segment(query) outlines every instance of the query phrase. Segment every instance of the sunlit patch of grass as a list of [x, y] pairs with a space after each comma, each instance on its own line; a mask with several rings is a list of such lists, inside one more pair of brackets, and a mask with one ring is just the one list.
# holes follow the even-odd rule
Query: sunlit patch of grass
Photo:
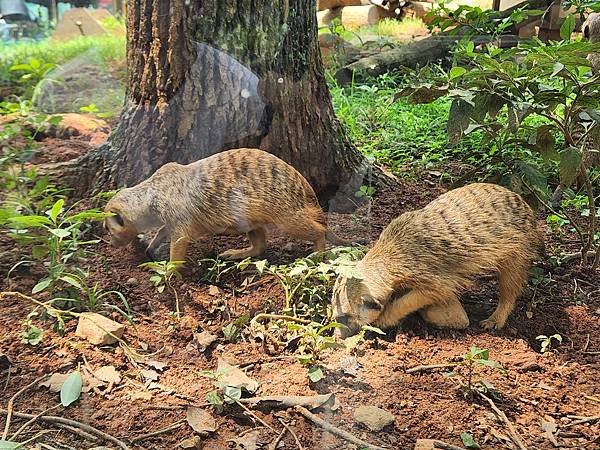
[[386, 18], [380, 21], [377, 25], [376, 30], [377, 34], [384, 36], [397, 37], [402, 37], [408, 35], [417, 35], [427, 33], [427, 28], [421, 19], [417, 18], [406, 18], [402, 20], [398, 20]]

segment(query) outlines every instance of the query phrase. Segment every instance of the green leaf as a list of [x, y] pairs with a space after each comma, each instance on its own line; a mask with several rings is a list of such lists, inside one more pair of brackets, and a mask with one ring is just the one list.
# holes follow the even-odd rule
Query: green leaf
[[464, 67], [456, 66], [450, 70], [449, 74], [450, 80], [455, 79], [465, 74], [467, 71]]
[[262, 260], [253, 262], [258, 272], [262, 275], [267, 266], [268, 262], [266, 259], [264, 259]]
[[318, 366], [314, 366], [308, 369], [308, 377], [314, 384], [322, 379], [323, 379], [324, 375], [320, 367]]
[[65, 229], [57, 228], [58, 229], [53, 229], [49, 230], [50, 232], [51, 233], [59, 238], [65, 238], [71, 235], [70, 231], [69, 231]]
[[225, 386], [223, 390], [225, 397], [225, 402], [230, 403], [235, 403], [236, 400], [240, 400], [242, 396], [242, 389], [239, 387], [229, 386]]
[[78, 400], [81, 394], [82, 390], [83, 383], [80, 371], [73, 371], [67, 378], [63, 384], [61, 388], [60, 395], [61, 403], [65, 408], [77, 400]]
[[374, 332], [381, 335], [385, 335], [387, 334], [380, 329], [379, 328], [367, 325], [363, 325], [362, 328], [363, 330], [368, 331]]
[[219, 406], [223, 405], [223, 399], [219, 392], [217, 391], [211, 391], [206, 394], [206, 399], [208, 403], [215, 406]]
[[11, 442], [13, 441], [0, 440], [0, 450], [14, 450], [22, 446], [22, 444], [21, 443]]
[[83, 289], [83, 287], [80, 282], [77, 278], [71, 275], [65, 275], [59, 278], [61, 279], [61, 280], [79, 289]]
[[23, 342], [34, 346], [38, 344], [42, 341], [43, 337], [43, 331], [37, 327], [33, 325], [29, 325], [27, 330], [23, 332], [22, 337]]
[[560, 165], [559, 169], [560, 181], [563, 186], [570, 186], [576, 178], [581, 165], [582, 155], [580, 151], [574, 147], [570, 147], [560, 152]]
[[473, 110], [473, 106], [463, 100], [458, 99], [454, 99], [451, 105], [447, 126], [448, 140], [450, 145], [456, 145], [462, 137], [464, 132], [468, 127], [470, 123], [470, 115]]
[[533, 136], [535, 142], [532, 142], [534, 145], [537, 151], [541, 154], [545, 161], [549, 161], [555, 159], [558, 155], [555, 148], [555, 141], [554, 136], [550, 131], [556, 127], [550, 125], [543, 125], [537, 128], [535, 136]]
[[521, 174], [527, 183], [541, 193], [546, 194], [548, 190], [548, 186], [546, 178], [534, 164], [528, 163], [524, 161], [517, 161], [517, 166]]
[[58, 215], [63, 211], [64, 199], [59, 199], [53, 206], [50, 210], [45, 213], [50, 217], [53, 222], [56, 222]]
[[52, 279], [50, 278], [45, 278], [41, 280], [33, 287], [32, 292], [34, 294], [38, 293], [44, 290], [52, 283]]
[[565, 19], [563, 23], [560, 28], [560, 35], [563, 40], [569, 40], [575, 28], [576, 20], [575, 21], [575, 16], [573, 14], [569, 14]]
[[472, 434], [466, 432], [462, 432], [460, 435], [462, 441], [466, 448], [471, 449], [480, 449], [481, 447], [476, 443]]
[[11, 227], [16, 227], [21, 228], [28, 227], [32, 227], [36, 228], [45, 225], [50, 225], [52, 222], [48, 218], [41, 216], [34, 215], [32, 216], [17, 216], [9, 217], [7, 220]]

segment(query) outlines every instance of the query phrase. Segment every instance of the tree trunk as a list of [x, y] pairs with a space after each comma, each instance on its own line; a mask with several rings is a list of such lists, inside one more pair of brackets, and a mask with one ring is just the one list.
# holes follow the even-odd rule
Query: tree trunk
[[138, 184], [166, 162], [189, 163], [226, 149], [247, 146], [266, 150], [291, 164], [305, 176], [322, 199], [329, 199], [341, 190], [347, 195], [360, 186], [368, 168], [365, 158], [350, 144], [334, 114], [319, 53], [314, 0], [274, 0], [267, 2], [248, 0], [129, 0], [127, 7], [128, 66], [127, 99], [119, 124], [108, 143], [75, 163], [78, 170], [75, 186], [78, 192]]

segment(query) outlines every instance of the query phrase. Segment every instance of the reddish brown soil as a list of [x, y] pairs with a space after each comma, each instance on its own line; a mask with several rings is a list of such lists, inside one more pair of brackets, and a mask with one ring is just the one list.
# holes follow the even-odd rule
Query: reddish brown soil
[[[449, 377], [440, 369], [409, 374], [405, 370], [421, 364], [442, 364], [455, 361], [472, 346], [490, 349], [490, 357], [502, 364], [506, 372], [478, 366], [474, 379], [490, 382], [496, 391], [495, 403], [514, 425], [529, 449], [555, 449], [541, 427], [541, 419], [557, 422], [556, 438], [561, 448], [600, 449], [600, 425], [598, 421], [569, 427], [573, 416], [600, 416], [600, 274], [580, 271], [575, 263], [559, 269], [546, 262], [539, 265], [547, 279], [536, 288], [530, 287], [502, 332], [483, 332], [476, 323], [491, 313], [497, 294], [493, 280], [487, 280], [463, 297], [473, 325], [464, 333], [434, 329], [413, 316], [384, 338], [372, 337], [356, 349], [357, 375], [346, 375], [339, 362], [345, 354], [341, 349], [325, 354], [326, 377], [314, 385], [307, 380], [306, 371], [288, 351], [276, 352], [244, 333], [241, 343], [227, 344], [220, 329], [234, 318], [262, 311], [277, 312], [282, 308], [283, 291], [275, 280], [267, 276], [245, 290], [240, 287], [243, 276], [230, 273], [220, 282], [222, 289], [217, 293], [202, 281], [204, 271], [192, 264], [183, 271], [184, 280], [175, 284], [186, 317], [174, 328], [167, 315], [174, 309], [173, 293], [158, 294], [148, 281], [149, 273], [137, 267], [146, 257], [133, 248], [115, 249], [101, 242], [88, 262], [93, 276], [104, 288], [118, 290], [125, 294], [134, 313], [135, 325], [127, 325], [124, 339], [133, 350], [167, 364], [153, 389], [148, 389], [134, 363], [121, 346], [94, 347], [74, 336], [75, 321], [68, 322], [64, 337], [51, 331], [51, 322], [35, 318], [33, 322], [45, 332], [43, 341], [35, 347], [21, 343], [21, 323], [33, 306], [14, 296], [0, 302], [0, 352], [11, 360], [10, 379], [0, 362], [0, 408], [6, 408], [9, 398], [40, 375], [56, 372], [65, 373], [82, 364], [94, 369], [113, 364], [125, 379], [109, 393], [88, 391], [71, 407], [52, 410], [51, 414], [83, 421], [130, 444], [133, 449], [172, 449], [195, 433], [186, 425], [152, 438], [132, 443], [137, 436], [164, 428], [186, 417], [184, 411], [173, 406], [189, 403], [205, 404], [205, 394], [214, 388], [200, 371], [215, 368], [219, 356], [246, 368], [248, 375], [261, 383], [257, 395], [308, 395], [334, 392], [340, 406], [335, 412], [316, 412], [329, 422], [369, 442], [392, 449], [411, 449], [418, 438], [435, 438], [461, 446], [460, 432], [471, 432], [483, 449], [516, 448], [508, 439], [507, 425], [497, 419], [486, 402], [465, 400], [456, 385], [463, 377]], [[423, 205], [445, 190], [435, 179], [424, 176], [417, 182], [404, 182], [396, 189], [379, 192], [370, 209], [364, 206], [354, 215], [331, 214], [331, 226], [341, 237], [373, 239], [392, 218], [402, 212]], [[201, 448], [216, 450], [236, 447], [232, 440], [256, 426], [240, 408], [229, 406], [220, 414], [214, 412], [219, 430], [203, 439]], [[357, 448], [315, 426], [291, 411], [283, 414], [305, 449]], [[353, 421], [353, 410], [359, 405], [374, 405], [391, 411], [397, 420], [382, 432], [370, 432]], [[16, 397], [15, 411], [36, 414], [58, 403], [58, 395], [43, 389], [32, 389]], [[44, 439], [59, 449], [59, 442], [81, 450], [105, 443], [87, 441], [45, 423], [31, 427], [20, 437], [31, 438], [39, 429], [50, 430]], [[265, 256], [273, 263], [289, 262], [309, 252], [309, 247], [275, 235]], [[22, 266], [14, 271], [9, 282], [2, 276], [0, 288], [28, 293], [40, 275], [36, 270]], [[0, 267], [3, 273], [26, 255], [5, 236], [0, 236]], [[212, 256], [228, 247], [242, 244], [243, 240], [216, 238], [197, 243], [194, 256]], [[204, 354], [189, 345], [195, 330], [208, 330], [220, 337]], [[546, 354], [539, 353], [538, 335], [561, 334], [564, 343]], [[277, 431], [283, 428], [272, 411], [253, 411]], [[262, 427], [258, 441], [264, 449], [277, 436]], [[565, 247], [547, 230], [548, 249]], [[286, 449], [298, 448], [288, 433], [283, 440]], [[79, 153], [79, 144], [65, 141], [75, 155]], [[24, 421], [14, 419], [9, 437]], [[4, 426], [4, 417], [0, 415], [0, 431]], [[124, 320], [114, 312], [115, 320]]]

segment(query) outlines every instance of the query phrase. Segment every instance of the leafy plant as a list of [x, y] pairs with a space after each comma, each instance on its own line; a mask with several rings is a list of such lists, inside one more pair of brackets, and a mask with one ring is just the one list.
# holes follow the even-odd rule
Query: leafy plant
[[21, 335], [21, 339], [23, 343], [28, 344], [34, 346], [38, 344], [42, 341], [43, 337], [43, 331], [37, 327], [32, 323], [32, 318], [38, 314], [35, 312], [31, 312], [33, 313], [28, 314], [27, 318], [23, 321], [22, 325], [24, 329]]
[[540, 335], [536, 337], [536, 340], [540, 342], [540, 347], [541, 345], [540, 352], [543, 353], [549, 351], [549, 350], [552, 345], [552, 340], [554, 340], [559, 344], [563, 343], [562, 342], [562, 336], [559, 334], [553, 334], [555, 335], [548, 336], [544, 335]]
[[375, 188], [371, 186], [366, 186], [364, 185], [360, 187], [359, 191], [358, 191], [354, 194], [356, 198], [365, 198], [372, 199], [373, 196], [375, 192]]
[[334, 328], [338, 328], [343, 325], [334, 322], [324, 325], [313, 322], [305, 325], [297, 323], [287, 322], [288, 329], [295, 332], [299, 339], [298, 353], [299, 353], [298, 359], [301, 364], [308, 367], [308, 376], [311, 381], [316, 383], [324, 377], [320, 362], [323, 351], [330, 348], [345, 348], [345, 345], [337, 342], [331, 334]]
[[475, 389], [481, 388], [485, 389], [485, 385], [481, 382], [474, 382], [473, 377], [476, 366], [485, 366], [502, 371], [505, 371], [500, 364], [493, 360], [489, 359], [489, 350], [485, 349], [482, 349], [472, 346], [467, 353], [460, 356], [460, 361], [459, 366], [463, 367], [467, 372], [466, 381], [462, 386], [462, 390], [467, 398], [472, 401], [474, 397]]
[[[85, 240], [84, 235], [90, 221], [98, 221], [106, 218], [107, 214], [95, 209], [86, 210], [72, 214], [69, 214], [73, 207], [65, 209], [64, 204], [64, 199], [59, 199], [42, 215], [17, 215], [6, 218], [6, 225], [9, 229], [9, 236], [19, 243], [31, 246], [31, 255], [33, 260], [44, 261], [42, 265], [46, 270], [46, 275], [36, 283], [31, 293], [38, 293], [45, 290], [54, 291], [62, 276], [69, 271], [69, 263], [79, 261], [85, 256], [84, 246], [95, 243], [99, 240]], [[28, 261], [21, 261], [20, 264]]]
[[164, 261], [159, 261], [157, 262], [153, 261], [151, 262], [144, 263], [138, 266], [145, 269], [155, 274], [155, 275], [150, 276], [150, 281], [159, 293], [165, 292], [164, 291], [167, 286], [174, 294], [176, 306], [176, 317], [180, 318], [179, 298], [177, 292], [173, 284], [174, 280], [178, 280], [181, 279], [181, 274], [178, 270], [182, 263], [178, 262]]
[[248, 315], [244, 314], [229, 323], [229, 324], [222, 328], [223, 335], [227, 341], [233, 343], [237, 342], [241, 334], [243, 327], [248, 323], [250, 319]]
[[482, 448], [477, 443], [474, 438], [472, 434], [467, 432], [462, 432], [460, 435], [461, 439], [463, 443], [467, 449], [472, 449], [476, 450]]
[[[427, 103], [445, 95], [452, 99], [447, 126], [449, 143], [454, 144], [474, 133], [482, 134], [488, 143], [489, 153], [486, 160], [500, 170], [496, 173], [486, 174], [488, 179], [500, 182], [515, 190], [531, 197], [550, 208], [550, 189], [546, 172], [558, 178], [562, 187], [570, 187], [579, 177], [591, 210], [596, 210], [594, 191], [587, 162], [592, 160], [591, 153], [600, 143], [600, 75], [590, 75], [590, 64], [586, 57], [588, 53], [600, 51], [600, 44], [564, 41], [548, 45], [536, 40], [511, 49], [501, 49], [489, 44], [483, 51], [476, 50], [473, 41], [462, 42], [455, 52], [456, 60], [463, 66], [456, 66], [448, 72], [440, 68], [428, 67], [414, 73], [415, 81], [410, 88], [403, 89], [400, 95], [406, 95], [415, 103]], [[563, 209], [552, 213], [571, 222], [581, 240], [582, 255], [598, 247], [595, 236], [596, 215], [590, 214], [584, 231], [569, 216], [568, 212]], [[483, 162], [480, 167], [488, 169]]]

